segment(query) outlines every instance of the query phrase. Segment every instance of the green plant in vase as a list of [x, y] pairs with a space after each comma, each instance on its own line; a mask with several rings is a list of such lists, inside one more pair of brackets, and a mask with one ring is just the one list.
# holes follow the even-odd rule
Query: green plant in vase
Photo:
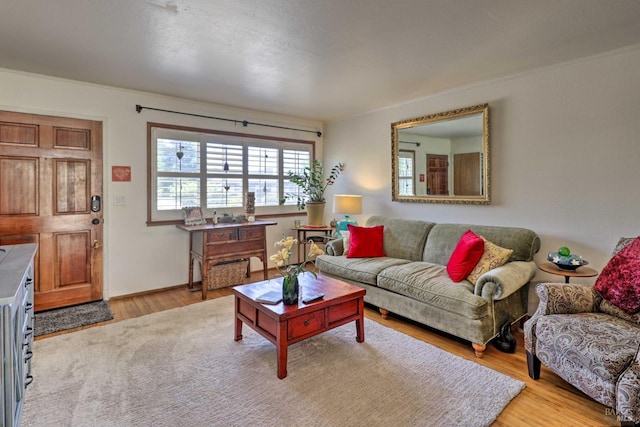
[[299, 264], [288, 264], [292, 251], [293, 246], [299, 243], [297, 240], [289, 236], [275, 243], [275, 248], [282, 248], [273, 255], [270, 256], [270, 260], [274, 262], [278, 271], [283, 277], [283, 304], [296, 304], [298, 300], [299, 290], [299, 285], [298, 276], [307, 272], [311, 273], [315, 278], [318, 274], [312, 269], [307, 269], [307, 265], [315, 256], [324, 254], [324, 251], [317, 246], [312, 240], [309, 240], [310, 246], [309, 252], [306, 254], [303, 262]]
[[288, 198], [296, 199], [296, 205], [299, 210], [305, 210], [307, 203], [325, 203], [325, 192], [328, 186], [333, 185], [337, 178], [344, 169], [343, 163], [339, 163], [331, 169], [328, 177], [324, 179], [324, 168], [319, 160], [314, 159], [311, 166], [305, 167], [302, 173], [298, 174], [291, 171], [288, 172], [289, 181], [300, 187], [300, 193], [289, 193], [280, 201], [282, 205]]

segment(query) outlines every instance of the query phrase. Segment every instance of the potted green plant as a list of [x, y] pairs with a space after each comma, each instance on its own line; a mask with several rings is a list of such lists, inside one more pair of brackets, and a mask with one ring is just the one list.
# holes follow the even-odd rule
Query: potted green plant
[[319, 160], [314, 159], [311, 165], [304, 168], [303, 172], [298, 174], [291, 171], [288, 174], [289, 180], [295, 184], [301, 189], [300, 193], [294, 194], [295, 193], [286, 194], [284, 199], [280, 202], [283, 203], [288, 198], [295, 198], [298, 210], [307, 210], [309, 225], [322, 225], [324, 206], [326, 202], [324, 195], [327, 187], [334, 184], [336, 179], [344, 169], [344, 165], [340, 162], [331, 169], [328, 177], [324, 179], [324, 168]]

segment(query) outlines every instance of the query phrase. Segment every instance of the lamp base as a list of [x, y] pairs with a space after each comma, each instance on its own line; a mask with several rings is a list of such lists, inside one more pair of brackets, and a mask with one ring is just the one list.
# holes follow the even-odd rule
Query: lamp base
[[358, 225], [357, 221], [350, 219], [348, 215], [346, 215], [344, 220], [338, 221], [336, 225], [336, 233], [341, 237], [343, 237], [342, 232], [343, 231], [348, 231], [348, 225], [350, 224], [354, 226]]

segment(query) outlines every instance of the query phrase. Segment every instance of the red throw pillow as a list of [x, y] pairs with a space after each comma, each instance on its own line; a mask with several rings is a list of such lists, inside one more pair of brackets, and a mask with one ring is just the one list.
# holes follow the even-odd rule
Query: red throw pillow
[[386, 255], [383, 249], [383, 236], [384, 226], [382, 225], [370, 227], [361, 227], [348, 224], [350, 243], [349, 250], [346, 256], [348, 258], [386, 257]]
[[594, 288], [603, 298], [620, 308], [629, 314], [634, 314], [640, 311], [640, 238], [636, 238], [635, 240], [624, 248], [613, 257], [603, 269], [595, 283]]
[[459, 282], [466, 278], [472, 271], [482, 256], [484, 251], [484, 240], [468, 229], [461, 237], [449, 260], [446, 268], [451, 279], [455, 282]]

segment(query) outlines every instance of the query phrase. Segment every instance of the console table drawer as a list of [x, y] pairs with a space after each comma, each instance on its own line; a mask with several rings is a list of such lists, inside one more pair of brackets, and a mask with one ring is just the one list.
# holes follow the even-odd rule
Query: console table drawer
[[215, 256], [244, 253], [251, 251], [263, 251], [263, 245], [262, 240], [256, 240], [254, 241], [233, 241], [222, 243], [207, 244], [206, 249], [205, 258], [209, 258]]
[[238, 230], [238, 240], [251, 240], [262, 239], [265, 235], [265, 227], [246, 227]]
[[299, 337], [322, 330], [325, 324], [325, 317], [324, 310], [318, 310], [318, 311], [294, 318], [288, 321], [288, 332], [287, 330], [288, 340], [292, 340]]
[[221, 230], [217, 230], [207, 231], [207, 242], [215, 242], [234, 241], [238, 240], [237, 233], [237, 229], [223, 229]]

